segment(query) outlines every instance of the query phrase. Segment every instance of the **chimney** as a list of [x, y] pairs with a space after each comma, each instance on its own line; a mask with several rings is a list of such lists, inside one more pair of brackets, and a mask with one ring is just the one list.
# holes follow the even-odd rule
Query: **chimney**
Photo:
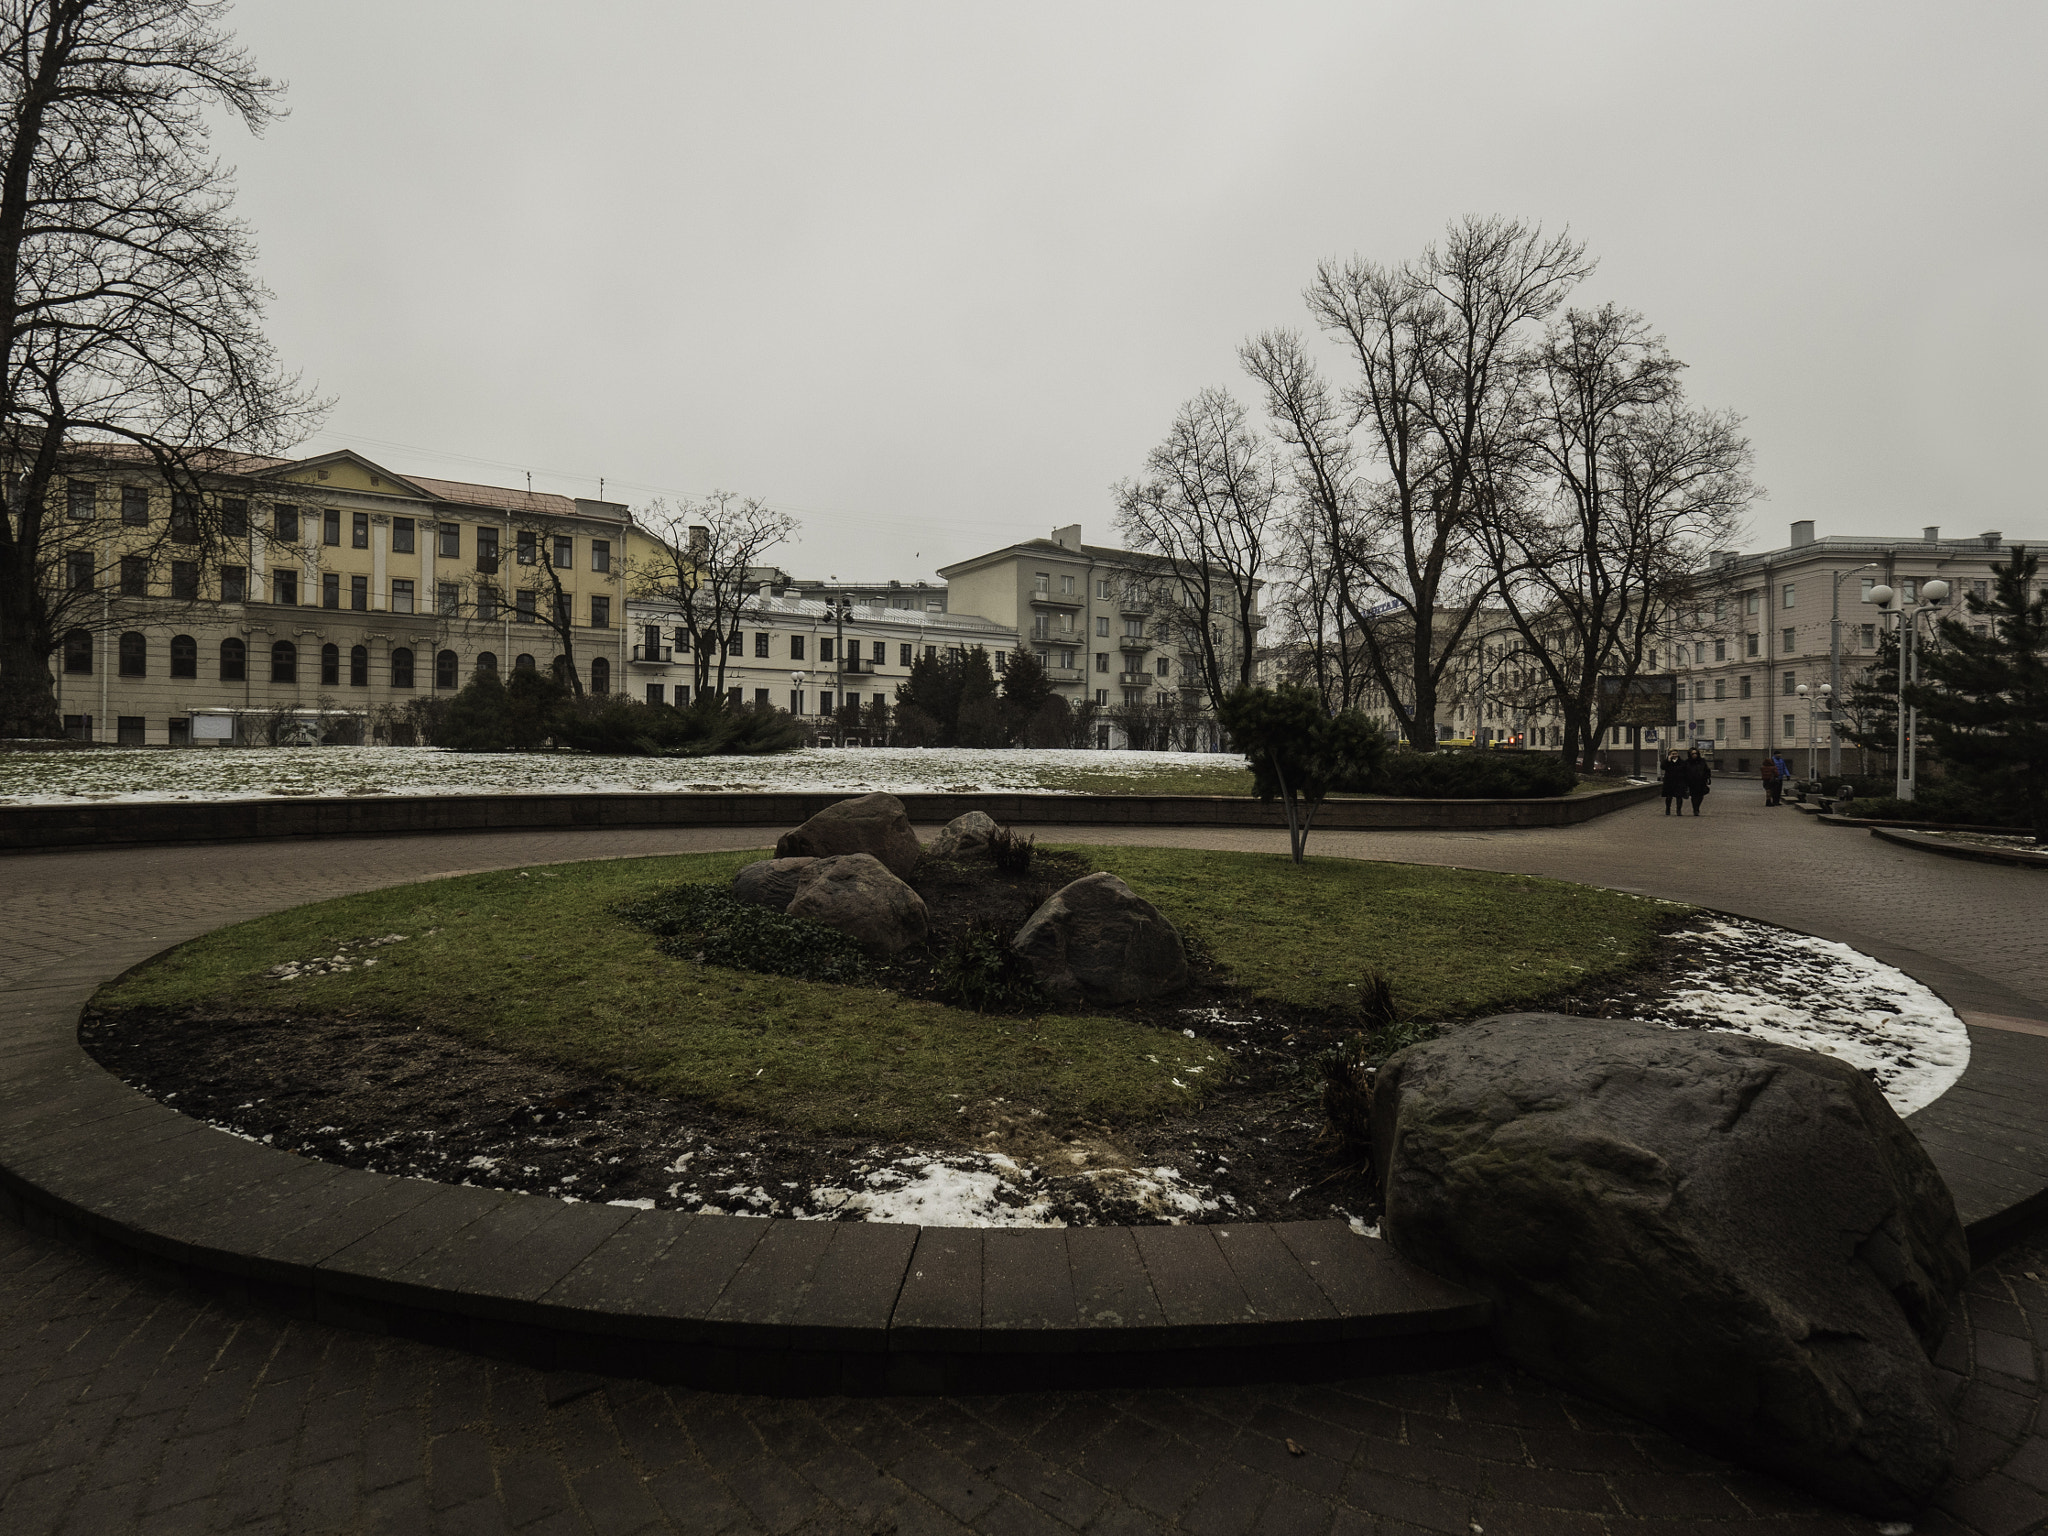
[[1802, 520], [1791, 523], [1790, 536], [1791, 546], [1798, 547], [1814, 543], [1814, 522], [1810, 520]]
[[690, 554], [702, 556], [708, 549], [709, 543], [709, 528], [705, 525], [691, 525], [688, 530]]
[[1054, 529], [1051, 535], [1052, 541], [1063, 548], [1077, 552], [1081, 549], [1081, 541], [1082, 525], [1075, 524]]
[[1924, 541], [1931, 544], [1940, 542], [1940, 530], [1938, 526], [1928, 526], [1923, 529]]
[[1732, 566], [1740, 556], [1738, 551], [1716, 551], [1710, 557], [1713, 565], [1723, 568]]
[[2002, 531], [1987, 531], [1979, 535], [1985, 549], [1995, 551], [1999, 549], [2002, 543]]

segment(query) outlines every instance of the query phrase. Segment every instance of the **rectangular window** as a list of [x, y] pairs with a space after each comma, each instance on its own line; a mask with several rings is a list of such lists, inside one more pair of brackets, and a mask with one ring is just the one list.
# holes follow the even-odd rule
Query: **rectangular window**
[[516, 620], [521, 623], [535, 623], [537, 618], [537, 595], [532, 589], [522, 589], [516, 593]]
[[246, 568], [238, 566], [224, 566], [221, 570], [221, 597], [223, 602], [244, 602], [246, 595]]
[[645, 684], [645, 694], [646, 702], [650, 705], [662, 705], [665, 701], [665, 685], [657, 683]]
[[1726, 679], [1715, 679], [1714, 684], [1714, 699], [1723, 701], [1727, 696], [1727, 684]]
[[350, 601], [349, 606], [352, 611], [368, 611], [369, 603], [369, 577], [362, 575], [350, 576]]
[[1796, 607], [1796, 583], [1785, 583], [1782, 587], [1782, 608], [1789, 610]]
[[146, 717], [118, 716], [117, 721], [117, 746], [141, 746], [146, 744]]
[[518, 531], [516, 536], [517, 562], [522, 565], [534, 565], [537, 561], [537, 534], [531, 530]]
[[1076, 652], [1072, 649], [1063, 649], [1058, 652], [1060, 668], [1071, 671], [1076, 668]]
[[1745, 614], [1754, 615], [1760, 611], [1760, 595], [1755, 589], [1743, 593]]
[[1759, 644], [1761, 639], [1758, 634], [1752, 632], [1745, 636], [1746, 656], [1755, 657], [1760, 654]]
[[[369, 514], [359, 511], [352, 514], [351, 535], [351, 547], [367, 550], [370, 546], [370, 525]], [[338, 519], [338, 513], [329, 513], [330, 518]], [[334, 542], [339, 543], [338, 530]]]
[[173, 492], [171, 497], [170, 536], [174, 541], [185, 543], [197, 543], [199, 536], [197, 496], [189, 492]]
[[199, 598], [199, 567], [197, 561], [173, 560], [171, 564], [171, 596], [175, 599], [191, 601]]
[[819, 697], [819, 715], [828, 716], [832, 714], [834, 707], [834, 694], [832, 690], [820, 690]]
[[236, 539], [247, 537], [249, 528], [247, 499], [226, 499], [221, 502], [222, 535], [227, 538]]
[[556, 536], [552, 542], [551, 564], [558, 570], [570, 570], [574, 568], [573, 537]]
[[1726, 736], [1726, 721], [1724, 717], [1716, 717], [1714, 721], [1714, 738], [1723, 740]]
[[412, 518], [394, 517], [392, 521], [391, 550], [396, 553], [415, 553], [416, 522]]
[[1738, 726], [1740, 738], [1744, 740], [1750, 739], [1752, 735], [1752, 717], [1739, 717]]
[[1095, 670], [1099, 673], [1106, 673], [1110, 670], [1109, 665], [1109, 653], [1095, 653]]
[[802, 635], [792, 635], [790, 639], [790, 660], [806, 660], [806, 638]]
[[593, 596], [590, 600], [590, 623], [592, 628], [605, 629], [610, 627], [610, 607], [611, 599], [607, 596]]
[[437, 584], [437, 606], [439, 614], [446, 617], [455, 617], [459, 615], [460, 605], [460, 589], [458, 584], [445, 582]]
[[835, 642], [833, 638], [820, 638], [819, 656], [820, 662], [831, 662], [835, 660]]
[[1787, 671], [1781, 675], [1781, 693], [1785, 695], [1795, 695], [1797, 685], [1797, 676], [1795, 672]]
[[1032, 621], [1032, 636], [1036, 639], [1046, 639], [1050, 637], [1050, 618], [1046, 615], [1034, 615]]
[[90, 521], [95, 515], [98, 486], [96, 482], [75, 478], [68, 480], [66, 497], [67, 515], [72, 521]]
[[1797, 736], [1795, 715], [1788, 714], [1783, 717], [1783, 735], [1789, 741]]
[[494, 621], [498, 619], [500, 611], [500, 597], [497, 589], [493, 586], [480, 584], [477, 589], [476, 607], [478, 619], [484, 621]]
[[476, 569], [487, 574], [496, 572], [499, 559], [499, 534], [497, 529], [488, 527], [478, 527], [476, 539]]
[[145, 597], [147, 593], [149, 563], [146, 558], [134, 556], [123, 556], [120, 562], [120, 595], [124, 597]]
[[1124, 634], [1127, 639], [1143, 639], [1145, 635], [1145, 621], [1140, 618], [1127, 618], [1124, 624]]
[[[338, 509], [323, 509], [322, 518], [323, 529], [322, 540], [324, 545], [339, 547], [341, 543], [341, 515]], [[355, 518], [359, 533], [357, 547], [367, 547], [367, 515], [362, 513], [356, 513]]]
[[63, 650], [63, 669], [68, 674], [91, 674], [93, 670], [93, 638], [90, 632], [83, 629], [74, 629], [66, 633]]
[[1748, 698], [1752, 696], [1752, 678], [1748, 675], [1744, 675], [1738, 679], [1738, 693], [1741, 698]]
[[1901, 582], [1903, 601], [1907, 603], [1914, 603], [1918, 601], [1918, 592], [1919, 582], [1917, 578], [1907, 578]]
[[1794, 654], [1797, 650], [1797, 642], [1796, 629], [1787, 628], [1781, 631], [1780, 652], [1787, 655]]
[[273, 584], [272, 602], [282, 605], [296, 605], [298, 601], [298, 574], [292, 571], [279, 571], [272, 574]]
[[460, 559], [461, 528], [459, 523], [444, 522], [438, 524], [438, 557], [446, 559]]
[[[674, 629], [673, 646], [675, 654], [679, 656], [688, 654], [691, 648], [691, 639], [689, 631], [681, 626]], [[792, 654], [800, 658], [802, 653], [800, 647]], [[678, 704], [686, 702], [679, 691]]]
[[1109, 600], [1111, 596], [1111, 583], [1106, 579], [1098, 579], [1095, 584], [1095, 595], [1098, 600]]
[[1075, 591], [1075, 578], [1069, 574], [1064, 574], [1059, 577], [1061, 595], [1073, 595]]
[[756, 688], [754, 694], [754, 699], [756, 706], [762, 709], [768, 708], [770, 704], [770, 690], [766, 688]]
[[754, 639], [754, 655], [758, 658], [770, 658], [771, 635], [766, 632], [756, 632]]
[[1726, 661], [1726, 641], [1717, 639], [1713, 643], [1713, 659], [1717, 662]]
[[1039, 572], [1034, 574], [1034, 594], [1039, 597], [1048, 596], [1050, 591], [1050, 573]]
[[1872, 593], [1874, 588], [1878, 583], [1875, 577], [1862, 577], [1859, 582], [1859, 601], [1866, 603], [1873, 602]]
[[602, 540], [592, 540], [591, 545], [591, 569], [595, 572], [606, 573], [610, 572], [610, 542]]
[[913, 666], [913, 646], [909, 643], [899, 643], [899, 665], [905, 668]]
[[1989, 583], [1987, 579], [1973, 579], [1970, 583], [1972, 593], [1980, 600], [1988, 600], [1989, 592]]
[[95, 564], [93, 556], [87, 552], [71, 552], [66, 556], [67, 586], [72, 592], [88, 592], [93, 590], [95, 585]]
[[1702, 641], [1694, 644], [1693, 651], [1694, 651], [1693, 660], [1695, 664], [1703, 664], [1705, 659], [1705, 645]]
[[1163, 656], [1157, 659], [1156, 668], [1158, 676], [1165, 677], [1169, 675], [1169, 658]]
[[[938, 647], [935, 645], [927, 645], [923, 647], [924, 654], [927, 659], [936, 659], [938, 654]], [[1040, 652], [1040, 659], [1043, 660], [1043, 652]]]
[[1874, 650], [1876, 646], [1876, 625], [1862, 625], [1859, 632], [1861, 649]]
[[1106, 705], [1109, 701], [1107, 688], [1095, 690], [1095, 702], [1099, 705]]
[[1007, 652], [997, 651], [994, 657], [995, 669], [999, 674], [1007, 671]]
[[121, 520], [124, 526], [147, 526], [149, 519], [149, 490], [146, 486], [124, 485], [121, 492]]
[[690, 685], [677, 685], [675, 689], [675, 707], [680, 709], [689, 707], [691, 693]]
[[574, 625], [573, 608], [573, 594], [562, 593], [553, 595], [553, 605], [554, 623], [556, 627], [565, 629]]
[[1107, 615], [1098, 615], [1095, 620], [1095, 634], [1099, 637], [1107, 638], [1110, 632], [1110, 621]]
[[341, 588], [341, 579], [339, 573], [324, 573], [321, 578], [321, 608], [326, 609], [338, 610], [340, 606]]
[[871, 651], [871, 661], [874, 666], [886, 665], [887, 644], [882, 641], [873, 641]]
[[296, 543], [300, 535], [300, 521], [297, 506], [279, 505], [273, 509], [273, 536], [279, 542]]
[[1727, 601], [1725, 597], [1717, 597], [1714, 602], [1713, 609], [1713, 616], [1716, 621], [1724, 620], [1727, 615]]
[[407, 579], [393, 579], [391, 585], [391, 612], [409, 614], [414, 612], [415, 588], [414, 581]]

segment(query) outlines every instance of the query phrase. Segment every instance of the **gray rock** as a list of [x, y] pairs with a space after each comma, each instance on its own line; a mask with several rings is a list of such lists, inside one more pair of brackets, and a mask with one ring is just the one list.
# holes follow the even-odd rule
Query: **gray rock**
[[808, 856], [758, 861], [742, 868], [734, 878], [733, 895], [742, 902], [771, 908], [779, 912], [786, 911], [796, 892], [801, 872], [816, 861]]
[[1012, 949], [1027, 962], [1040, 986], [1057, 1001], [1110, 1005], [1147, 999], [1178, 990], [1189, 980], [1185, 949], [1177, 930], [1161, 912], [1115, 876], [1105, 872], [1089, 875], [1060, 889], [1033, 913], [1013, 939]]
[[886, 957], [924, 940], [928, 930], [927, 911], [921, 898], [878, 859], [864, 852], [812, 860], [800, 871], [796, 893], [786, 909], [789, 916], [809, 918], [848, 935], [872, 952]]
[[1865, 1075], [1837, 1059], [1736, 1035], [1532, 1013], [1486, 1020], [1397, 1054], [1378, 1073], [1372, 1104], [1374, 1155], [1385, 1195], [1384, 1236], [1408, 1259], [1493, 1298], [1496, 1336], [1506, 1355], [1528, 1368], [1872, 1516], [1905, 1518], [1944, 1481], [1956, 1441], [1930, 1359], [1968, 1270], [1967, 1244], [1950, 1195], [1925, 1152]]
[[963, 855], [985, 850], [992, 836], [999, 830], [999, 824], [982, 811], [969, 811], [947, 823], [926, 850], [930, 857], [955, 860]]
[[876, 858], [901, 880], [909, 878], [923, 852], [900, 801], [892, 795], [874, 793], [834, 803], [779, 839], [775, 850], [777, 859], [804, 856], [823, 858], [863, 852]]

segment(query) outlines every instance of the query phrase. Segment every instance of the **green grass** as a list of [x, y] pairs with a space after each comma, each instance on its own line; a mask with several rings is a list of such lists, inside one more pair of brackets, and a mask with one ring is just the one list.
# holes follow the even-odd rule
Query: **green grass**
[[[102, 1008], [244, 1009], [374, 1017], [412, 1023], [727, 1110], [755, 1113], [801, 1132], [943, 1137], [988, 1100], [1045, 1108], [1059, 1121], [1131, 1122], [1190, 1108], [1226, 1077], [1228, 1060], [1210, 1045], [1173, 1032], [1106, 1017], [992, 1018], [864, 987], [794, 981], [670, 959], [611, 909], [680, 881], [723, 880], [761, 853], [723, 853], [576, 864], [448, 878], [305, 906], [215, 932], [150, 961], [101, 990]], [[1534, 1003], [1570, 984], [1633, 967], [1676, 910], [1672, 905], [1547, 880], [1321, 858], [1297, 869], [1282, 856], [1166, 849], [1077, 847], [1197, 931], [1235, 976], [1265, 997], [1311, 1007], [1345, 1006], [1365, 965], [1384, 967], [1404, 1013], [1447, 1020]], [[405, 942], [349, 951], [378, 961], [346, 972], [279, 981], [263, 974], [276, 964], [337, 954], [340, 945], [394, 933]]]
[[1435, 1019], [1461, 1018], [1528, 1007], [1575, 984], [1632, 970], [1647, 960], [1655, 937], [1687, 908], [1626, 894], [1551, 880], [1435, 867], [1312, 857], [1298, 869], [1280, 855], [1133, 847], [1077, 849], [1148, 897], [1174, 921], [1191, 925], [1238, 980], [1262, 995], [1306, 1007], [1346, 1007], [1364, 968], [1377, 965], [1391, 976], [1397, 1006], [1406, 1014]]

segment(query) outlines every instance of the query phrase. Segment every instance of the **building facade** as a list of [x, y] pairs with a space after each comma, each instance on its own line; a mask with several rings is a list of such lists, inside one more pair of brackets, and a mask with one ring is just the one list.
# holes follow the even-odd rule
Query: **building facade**
[[53, 665], [66, 731], [78, 739], [134, 745], [180, 745], [254, 740], [284, 720], [353, 722], [361, 740], [403, 739], [406, 703], [456, 690], [477, 670], [550, 665], [570, 653], [583, 686], [601, 693], [621, 686], [628, 667], [625, 574], [652, 546], [623, 505], [400, 474], [347, 451], [303, 459], [243, 459], [204, 477], [207, 541], [181, 537], [180, 502], [147, 465], [109, 454], [77, 458], [52, 492], [64, 532], [63, 572], [73, 617]]
[[[725, 655], [724, 689], [732, 703], [779, 707], [798, 717], [828, 718], [848, 703], [868, 710], [877, 698], [891, 704], [917, 657], [984, 648], [995, 666], [1019, 643], [1016, 628], [977, 616], [890, 602], [890, 588], [846, 588], [848, 602], [798, 595], [818, 588], [808, 585], [748, 597], [734, 631], [737, 641]], [[635, 599], [629, 606], [632, 635], [626, 658], [632, 691], [647, 702], [689, 705], [696, 685], [694, 659], [679, 613], [658, 602]], [[710, 672], [717, 687], [716, 659]]]

